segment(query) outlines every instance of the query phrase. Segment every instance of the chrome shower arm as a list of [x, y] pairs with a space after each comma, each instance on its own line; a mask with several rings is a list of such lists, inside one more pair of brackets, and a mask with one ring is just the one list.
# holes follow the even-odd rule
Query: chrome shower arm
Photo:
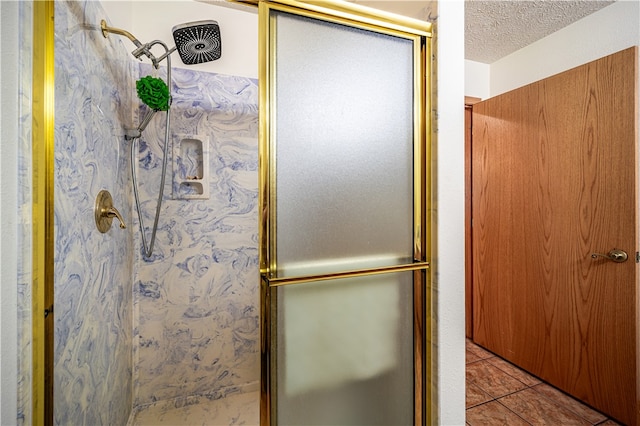
[[[166, 44], [160, 40], [154, 40], [148, 43], [147, 43], [134, 51], [135, 52], [142, 50], [145, 55], [152, 61], [154, 67], [157, 69], [159, 68], [159, 63], [170, 55], [176, 48], [170, 50]], [[157, 58], [148, 50], [156, 44], [160, 44], [165, 50], [164, 54], [158, 58]]]
[[164, 54], [157, 58], [157, 61], [160, 62], [163, 60], [175, 51], [177, 50], [177, 47], [175, 45], [174, 47], [166, 51]]
[[133, 56], [137, 59], [139, 59], [143, 54], [151, 59], [153, 56], [149, 50], [150, 46], [147, 42], [147, 44], [141, 45], [131, 52]]
[[[169, 49], [165, 43], [159, 40], [155, 40], [144, 45], [129, 32], [125, 30], [108, 26], [104, 18], [101, 22], [101, 30], [104, 37], [107, 38], [109, 33], [111, 33], [127, 37], [136, 47], [131, 53], [135, 58], [139, 59], [143, 54], [152, 61], [154, 68], [159, 69], [159, 63], [172, 53], [177, 48]], [[160, 58], [156, 58], [150, 51], [151, 47], [157, 44], [163, 45], [165, 52]]]

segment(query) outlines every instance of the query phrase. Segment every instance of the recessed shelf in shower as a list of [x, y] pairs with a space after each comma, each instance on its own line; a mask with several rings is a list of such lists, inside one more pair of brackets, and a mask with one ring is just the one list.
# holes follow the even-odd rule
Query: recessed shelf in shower
[[209, 137], [200, 135], [181, 134], [177, 135], [173, 150], [173, 199], [209, 199]]

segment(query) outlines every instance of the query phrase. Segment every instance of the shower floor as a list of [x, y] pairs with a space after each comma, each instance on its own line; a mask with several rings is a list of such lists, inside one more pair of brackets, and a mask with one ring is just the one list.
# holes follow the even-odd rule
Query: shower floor
[[203, 398], [195, 404], [177, 408], [171, 407], [167, 404], [158, 404], [147, 407], [136, 414], [130, 426], [138, 426], [164, 425], [179, 426], [192, 426], [199, 425], [206, 426], [259, 425], [259, 390], [250, 392], [233, 394], [217, 400], [211, 400]]

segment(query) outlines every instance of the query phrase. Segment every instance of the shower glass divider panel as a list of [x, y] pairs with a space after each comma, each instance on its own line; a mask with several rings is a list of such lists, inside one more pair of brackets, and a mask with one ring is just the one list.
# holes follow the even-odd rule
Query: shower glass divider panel
[[431, 314], [429, 287], [430, 237], [430, 121], [430, 24], [339, 1], [305, 2], [282, 0], [258, 2], [260, 29], [260, 195], [261, 343], [262, 365], [261, 390], [261, 424], [395, 424], [422, 425], [431, 421], [431, 361], [425, 341], [431, 341], [431, 332], [425, 327]]

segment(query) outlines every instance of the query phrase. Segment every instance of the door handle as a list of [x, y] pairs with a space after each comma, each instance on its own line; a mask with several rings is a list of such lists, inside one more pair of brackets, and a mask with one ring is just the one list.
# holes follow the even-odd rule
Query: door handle
[[609, 260], [614, 262], [619, 263], [625, 262], [628, 258], [628, 254], [623, 250], [616, 249], [614, 248], [606, 254], [594, 253], [591, 254], [591, 258], [595, 259], [598, 257], [603, 257]]

